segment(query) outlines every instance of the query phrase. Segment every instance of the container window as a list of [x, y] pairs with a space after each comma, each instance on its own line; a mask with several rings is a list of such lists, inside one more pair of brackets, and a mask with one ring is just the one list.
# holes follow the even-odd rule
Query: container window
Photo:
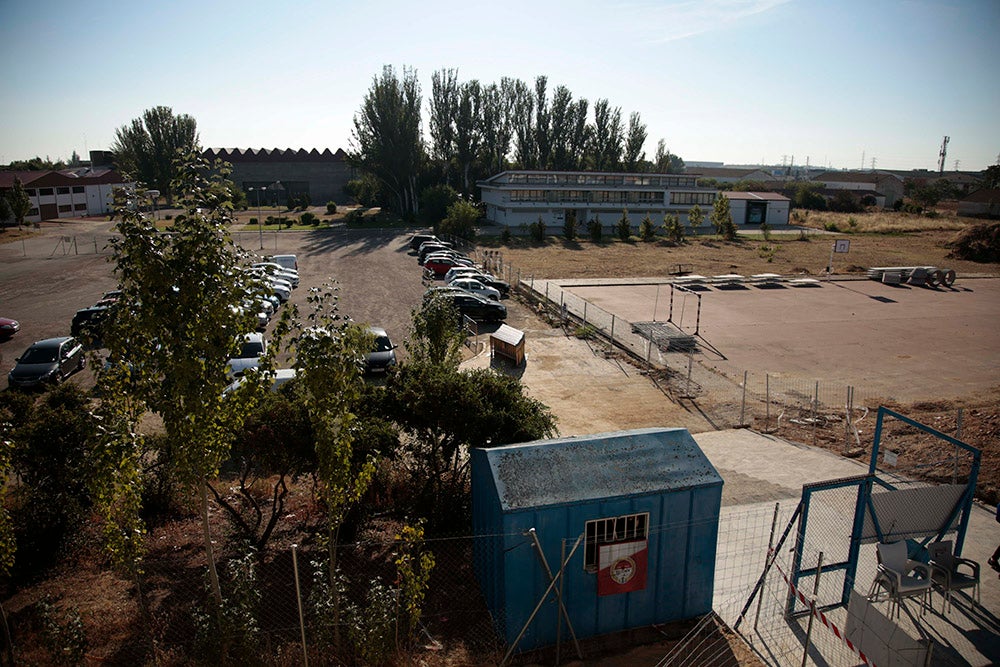
[[649, 512], [588, 521], [585, 526], [584, 570], [588, 572], [597, 572], [598, 568], [599, 545], [647, 539], [648, 537]]

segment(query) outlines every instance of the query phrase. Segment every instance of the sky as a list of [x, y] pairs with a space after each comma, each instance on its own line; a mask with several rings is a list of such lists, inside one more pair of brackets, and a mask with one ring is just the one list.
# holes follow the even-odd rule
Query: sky
[[422, 88], [425, 140], [433, 71], [456, 68], [461, 81], [499, 82], [504, 75], [529, 82], [546, 75], [550, 90], [564, 84], [576, 98], [607, 99], [626, 118], [637, 111], [647, 128], [646, 156], [652, 158], [659, 139], [684, 160], [748, 164], [806, 164], [836, 168], [936, 169], [943, 136], [949, 136], [946, 168], [977, 171], [1000, 162], [1000, 4], [997, 0], [688, 0], [440, 2], [436, 1], [252, 1], [0, 0], [0, 164], [41, 155], [54, 160], [112, 146], [116, 130], [158, 104], [195, 117], [202, 147], [351, 149], [354, 117], [372, 83], [385, 66], [415, 70]]

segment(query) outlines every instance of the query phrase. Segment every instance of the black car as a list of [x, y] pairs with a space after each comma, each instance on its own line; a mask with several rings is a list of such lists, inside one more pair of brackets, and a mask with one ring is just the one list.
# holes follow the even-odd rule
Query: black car
[[414, 251], [418, 250], [422, 243], [430, 241], [437, 242], [438, 238], [434, 235], [430, 234], [416, 234], [409, 240], [409, 248]]
[[443, 298], [452, 302], [461, 315], [465, 316], [477, 321], [495, 322], [505, 320], [507, 315], [507, 310], [505, 306], [495, 301], [488, 299], [460, 290], [453, 290], [446, 288], [437, 291], [429, 291], [425, 294], [425, 298]]
[[73, 336], [47, 339], [35, 342], [16, 360], [16, 366], [8, 373], [8, 385], [12, 388], [30, 388], [59, 383], [73, 373], [84, 368], [86, 363], [83, 347]]
[[388, 369], [396, 364], [396, 359], [395, 350], [397, 346], [392, 343], [385, 329], [377, 327], [370, 327], [369, 331], [374, 337], [374, 341], [372, 351], [367, 355], [365, 371], [369, 374], [384, 373], [388, 371]]
[[418, 263], [422, 265], [426, 259], [427, 256], [434, 253], [452, 253], [456, 255], [465, 256], [456, 251], [455, 252], [450, 244], [436, 242], [430, 243], [423, 243], [418, 251]]
[[91, 307], [82, 309], [76, 312], [71, 323], [71, 332], [72, 336], [95, 342], [99, 342], [102, 336], [103, 324], [109, 313], [112, 305], [98, 305]]

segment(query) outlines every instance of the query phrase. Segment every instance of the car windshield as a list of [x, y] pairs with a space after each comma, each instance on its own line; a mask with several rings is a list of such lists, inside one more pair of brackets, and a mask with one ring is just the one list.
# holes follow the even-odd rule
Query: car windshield
[[20, 362], [24, 364], [33, 364], [52, 363], [57, 360], [57, 347], [32, 347], [27, 350], [25, 354], [21, 357]]
[[238, 358], [253, 358], [261, 356], [263, 353], [263, 345], [259, 342], [243, 342], [240, 351]]
[[379, 336], [375, 338], [374, 349], [375, 352], [384, 352], [389, 351], [393, 348], [390, 339], [386, 336]]

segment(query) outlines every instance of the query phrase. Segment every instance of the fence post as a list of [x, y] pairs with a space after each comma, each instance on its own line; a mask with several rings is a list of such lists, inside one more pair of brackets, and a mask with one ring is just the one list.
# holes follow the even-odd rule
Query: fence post
[[690, 388], [691, 384], [691, 380], [693, 363], [693, 352], [689, 350], [688, 355], [688, 367], [686, 389], [686, 398], [690, 399], [693, 398]]
[[660, 284], [657, 284], [656, 289], [656, 295], [654, 301], [654, 307], [652, 320], [655, 324], [656, 320], [656, 315], [658, 303], [659, 294], [660, 290]]
[[769, 381], [769, 373], [765, 373], [765, 389], [766, 405], [765, 416], [765, 432], [769, 432], [770, 428], [769, 424], [770, 416], [770, 404]]
[[747, 387], [748, 372], [746, 369], [743, 376], [743, 385], [741, 405], [740, 421], [738, 426], [742, 427], [746, 425], [745, 418], [745, 405], [746, 401]]
[[818, 401], [818, 395], [819, 383], [818, 379], [815, 383], [815, 387], [812, 412], [813, 432], [813, 446], [816, 446], [817, 440], [817, 423]]
[[299, 575], [297, 563], [297, 544], [291, 544], [295, 584], [300, 626], [304, 665], [308, 667], [309, 663], [306, 638], [303, 609]]
[[[780, 504], [776, 502], [774, 508], [768, 546], [767, 554], [765, 560], [765, 575], [767, 570], [767, 563], [771, 556], [773, 548], [773, 544]], [[763, 588], [758, 596], [754, 624], [754, 630], [757, 631], [762, 602], [764, 595]]]
[[812, 599], [810, 603], [810, 616], [808, 622], [801, 667], [805, 667], [807, 661], [812, 629], [816, 611], [816, 597], [818, 593], [819, 582], [822, 569], [824, 553], [820, 551], [818, 559], [817, 570], [814, 585]]
[[583, 316], [583, 325], [586, 326], [587, 324], [587, 307], [588, 303], [585, 299], [584, 301]]
[[610, 334], [610, 348], [613, 349], [614, 347], [614, 338], [615, 320], [615, 316], [616, 315], [612, 314]]
[[[963, 414], [963, 408], [958, 408], [957, 420], [956, 439], [961, 440], [962, 436]], [[958, 473], [959, 447], [955, 445], [955, 451], [953, 467], [953, 471], [952, 484], [956, 484], [957, 482]]]
[[94, 251], [95, 255], [98, 254], [98, 248], [97, 243], [96, 236], [95, 234], [93, 238], [94, 244]]
[[545, 285], [545, 299], [548, 303], [549, 299], [549, 282], [547, 281]]

